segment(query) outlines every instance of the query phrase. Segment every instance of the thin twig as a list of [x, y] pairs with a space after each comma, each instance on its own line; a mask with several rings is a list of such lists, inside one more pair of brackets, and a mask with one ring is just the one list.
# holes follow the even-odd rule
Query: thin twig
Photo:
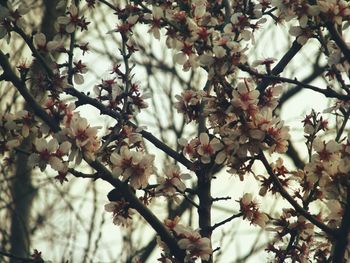
[[237, 213], [239, 214], [234, 214], [231, 216], [220, 222], [215, 224], [211, 227], [211, 231], [213, 231], [217, 228], [233, 220], [233, 219], [241, 217], [244, 214], [242, 213]]

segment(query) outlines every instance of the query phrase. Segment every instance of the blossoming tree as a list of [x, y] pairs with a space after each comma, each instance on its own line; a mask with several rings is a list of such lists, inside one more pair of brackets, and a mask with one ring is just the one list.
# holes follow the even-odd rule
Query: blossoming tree
[[[8, 82], [24, 100], [27, 106], [25, 110], [2, 107], [0, 118], [0, 151], [8, 163], [15, 152], [26, 154], [29, 167], [54, 171], [57, 182], [69, 184], [71, 176], [82, 180], [105, 181], [115, 188], [108, 194], [109, 202], [103, 207], [113, 215], [111, 221], [119, 227], [128, 228], [139, 214], [153, 229], [160, 249], [158, 262], [215, 262], [220, 249], [211, 236], [221, 226], [243, 219], [273, 234], [265, 249], [276, 262], [345, 262], [349, 260], [350, 202], [350, 140], [347, 134], [347, 121], [350, 115], [349, 102], [350, 48], [346, 42], [349, 35], [350, 7], [348, 2], [340, 0], [272, 0], [239, 0], [235, 1], [221, 0], [148, 1], [138, 0], [125, 1], [87, 0], [83, 1], [60, 1], [56, 7], [64, 11], [55, 20], [55, 36], [32, 30], [25, 19], [30, 7], [24, 4], [12, 5], [10, 1], [0, 1], [0, 41], [10, 43], [20, 37], [29, 50], [33, 61], [11, 66], [12, 53], [0, 51], [1, 82]], [[190, 85], [174, 96], [170, 94], [171, 105], [184, 121], [181, 129], [191, 125], [196, 128], [198, 134], [186, 135], [178, 131], [175, 149], [143, 127], [137, 116], [148, 108], [146, 88], [137, 79], [137, 58], [147, 53], [140, 42], [139, 31], [163, 42], [173, 55], [172, 59], [184, 72], [201, 73], [203, 84]], [[113, 20], [115, 26], [106, 30], [105, 37], [117, 38], [116, 62], [107, 78], [102, 78], [87, 91], [80, 88], [90, 73], [84, 61], [85, 52], [94, 53], [89, 44], [80, 42], [79, 35], [94, 29], [89, 17], [103, 9]], [[308, 158], [305, 163], [298, 157], [293, 147], [289, 128], [278, 114], [283, 101], [301, 89], [311, 90], [328, 98], [330, 106], [322, 113], [314, 111], [305, 116], [302, 123]], [[230, 197], [213, 197], [211, 189], [223, 172], [239, 177], [243, 181], [252, 174], [260, 188], [256, 192], [246, 193], [232, 203], [235, 213], [219, 222], [212, 222], [213, 205]], [[259, 40], [257, 34], [267, 28], [273, 28], [284, 23], [294, 40], [287, 52], [279, 57], [250, 61], [249, 54]], [[289, 62], [311, 41], [317, 42], [320, 57], [326, 65], [315, 69], [316, 76], [325, 76], [320, 85], [312, 85], [293, 76], [284, 78]], [[198, 220], [193, 227], [180, 220], [183, 212], [175, 209], [170, 218], [162, 218], [152, 209], [152, 203], [165, 199], [176, 208], [186, 203], [195, 208]], [[278, 214], [262, 211], [257, 200], [259, 194], [261, 200], [279, 195], [286, 201], [285, 206]], [[111, 121], [104, 127], [96, 126], [81, 112], [87, 104]], [[156, 161], [159, 154], [165, 154], [168, 161], [160, 170]], [[35, 262], [43, 262], [37, 250], [33, 255]], [[294, 167], [286, 164], [287, 154], [294, 160]], [[141, 253], [135, 253], [134, 262], [141, 262]], [[23, 148], [23, 143], [28, 137], [32, 138], [28, 147]], [[146, 143], [155, 146], [156, 150], [148, 151]], [[152, 59], [161, 65], [156, 56], [148, 56]], [[176, 68], [166, 68], [165, 61], [162, 68], [170, 71]], [[94, 172], [87, 174], [87, 167]]]

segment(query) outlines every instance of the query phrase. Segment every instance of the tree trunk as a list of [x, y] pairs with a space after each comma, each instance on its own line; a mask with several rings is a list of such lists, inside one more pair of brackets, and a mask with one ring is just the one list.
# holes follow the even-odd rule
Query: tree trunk
[[[13, 204], [12, 208], [10, 237], [11, 253], [13, 255], [21, 257], [28, 257], [30, 254], [30, 232], [30, 218], [32, 206], [36, 191], [32, 183], [32, 170], [28, 166], [28, 157], [26, 153], [16, 152], [16, 162], [15, 175], [11, 187], [11, 191]], [[54, 23], [59, 15], [63, 14], [65, 10], [56, 10], [56, 6], [59, 0], [43, 0], [44, 11], [41, 23], [41, 32], [46, 35], [47, 41], [52, 40], [55, 34]], [[30, 136], [23, 141], [19, 148], [29, 152], [31, 145], [33, 142], [33, 137]], [[45, 96], [45, 91], [43, 90], [38, 92], [34, 87], [35, 83], [31, 83], [31, 91], [36, 90], [35, 97], [41, 101]], [[34, 62], [31, 69], [31, 75], [35, 76], [40, 73], [41, 69]], [[16, 263], [19, 261], [11, 258], [10, 263]]]

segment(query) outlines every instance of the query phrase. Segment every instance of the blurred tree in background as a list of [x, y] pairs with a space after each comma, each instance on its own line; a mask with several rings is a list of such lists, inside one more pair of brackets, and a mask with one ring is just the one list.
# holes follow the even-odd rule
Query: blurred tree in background
[[0, 0], [0, 151], [2, 158], [0, 166], [0, 261], [5, 262], [203, 262], [347, 262], [349, 253], [348, 236], [350, 228], [349, 143], [348, 135], [349, 101], [349, 73], [350, 49], [348, 45], [350, 10], [349, 3], [345, 1], [198, 0], [168, 1], [74, 0], [12, 1]]

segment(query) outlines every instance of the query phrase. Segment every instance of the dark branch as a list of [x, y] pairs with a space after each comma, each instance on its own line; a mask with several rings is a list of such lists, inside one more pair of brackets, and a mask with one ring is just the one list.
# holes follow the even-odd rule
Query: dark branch
[[340, 263], [345, 262], [344, 259], [344, 255], [347, 248], [348, 242], [348, 235], [350, 231], [350, 188], [348, 185], [347, 188], [347, 196], [346, 205], [341, 223], [341, 225], [337, 232], [337, 238], [335, 239], [335, 243], [333, 253], [333, 257], [332, 262], [335, 263]]
[[[271, 74], [275, 76], [279, 74], [284, 70], [287, 65], [300, 50], [301, 50], [302, 46], [295, 40], [292, 45], [290, 49], [287, 52], [281, 59], [276, 66], [272, 69]], [[265, 90], [269, 84], [270, 84], [271, 80], [265, 79], [258, 85], [257, 89], [261, 92]]]
[[336, 232], [335, 230], [330, 228], [321, 222], [314, 216], [312, 215], [297, 203], [293, 197], [285, 190], [278, 177], [276, 176], [267, 160], [263, 152], [260, 152], [258, 156], [259, 160], [260, 159], [263, 164], [269, 175], [272, 179], [275, 185], [278, 189], [281, 196], [285, 198], [292, 206], [296, 211], [307, 219], [316, 226], [322, 230], [328, 235], [332, 237], [336, 236]]
[[[312, 90], [322, 94], [329, 98], [335, 98], [341, 100], [350, 100], [350, 95], [346, 95], [340, 94], [334, 91], [334, 90], [327, 86], [326, 88], [322, 89], [312, 85], [303, 83], [297, 80], [298, 79], [293, 79], [272, 75], [262, 74], [257, 72], [253, 70], [248, 67], [242, 65], [241, 64], [240, 69], [249, 73], [259, 78], [263, 79], [263, 82], [268, 79], [268, 83], [272, 83], [281, 82], [294, 84], [300, 86], [300, 87]], [[259, 88], [261, 84], [259, 84], [257, 88], [261, 91]]]
[[0, 52], [0, 64], [4, 71], [2, 75], [4, 79], [5, 80], [11, 82], [17, 89], [23, 97], [35, 115], [42, 119], [43, 121], [49, 125], [53, 132], [57, 132], [60, 130], [59, 126], [54, 120], [54, 119], [49, 116], [43, 108], [41, 108], [34, 98], [30, 93], [27, 88], [25, 83], [19, 78], [16, 75], [13, 71], [9, 63], [8, 58], [1, 50]]

